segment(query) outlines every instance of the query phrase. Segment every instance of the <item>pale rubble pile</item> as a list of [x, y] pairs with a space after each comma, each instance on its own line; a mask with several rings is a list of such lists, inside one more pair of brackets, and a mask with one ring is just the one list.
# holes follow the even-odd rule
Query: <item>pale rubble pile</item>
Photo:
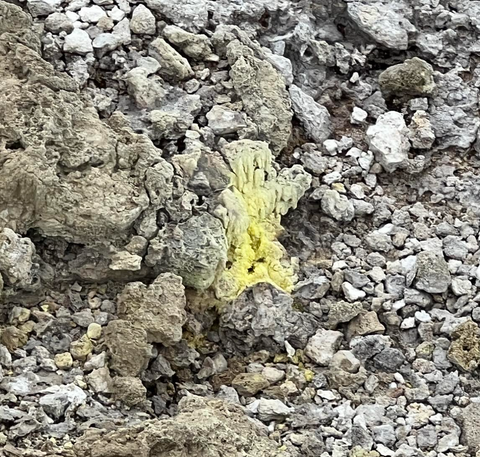
[[0, 0], [0, 181], [0, 455], [7, 457], [233, 456], [252, 457], [464, 457], [480, 455], [480, 232], [480, 155], [477, 56], [480, 52], [480, 1], [380, 0], [307, 2], [250, 0], [235, 2], [224, 0], [28, 0], [12, 3]]

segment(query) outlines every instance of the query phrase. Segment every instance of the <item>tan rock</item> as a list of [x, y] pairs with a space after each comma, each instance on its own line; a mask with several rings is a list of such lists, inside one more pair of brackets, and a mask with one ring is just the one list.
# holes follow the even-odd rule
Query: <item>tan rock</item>
[[120, 401], [126, 405], [132, 407], [141, 404], [146, 401], [146, 393], [147, 391], [140, 379], [136, 377], [115, 377], [113, 380], [114, 399]]
[[110, 322], [105, 329], [104, 335], [106, 344], [110, 353], [110, 368], [122, 376], [137, 376], [147, 367], [151, 354], [151, 346], [147, 342], [147, 334], [145, 330], [136, 326], [132, 323], [124, 320], [116, 320]]
[[93, 348], [93, 343], [87, 335], [83, 335], [80, 339], [75, 341], [71, 343], [70, 352], [73, 358], [77, 360], [85, 361], [88, 355], [92, 352]]
[[385, 329], [384, 325], [379, 322], [378, 317], [375, 311], [368, 311], [370, 312], [361, 313], [350, 322], [347, 328], [347, 335], [350, 340], [353, 337], [358, 335], [362, 336], [372, 334], [380, 334], [384, 333]]
[[294, 457], [291, 453], [280, 448], [278, 443], [268, 437], [266, 428], [246, 416], [239, 405], [218, 400], [210, 400], [191, 395], [179, 401], [179, 414], [170, 419], [146, 421], [137, 426], [107, 432], [106, 430], [90, 430], [75, 443], [75, 457], [112, 457], [125, 456], [148, 457], [186, 456], [191, 457], [210, 457], [219, 456], [238, 457]]
[[95, 340], [100, 338], [102, 334], [102, 327], [97, 323], [90, 323], [87, 329], [87, 336], [91, 339]]
[[452, 340], [447, 356], [450, 361], [465, 371], [473, 371], [479, 366], [480, 360], [480, 333], [478, 325], [472, 321], [467, 321], [454, 329], [451, 334]]
[[73, 360], [72, 355], [68, 352], [67, 352], [55, 355], [54, 360], [57, 367], [58, 368], [62, 370], [67, 370], [71, 368], [73, 364]]
[[263, 389], [267, 388], [270, 384], [263, 374], [259, 373], [241, 373], [234, 378], [232, 382], [232, 386], [236, 389], [239, 394], [244, 396], [249, 397], [253, 396]]
[[9, 326], [1, 332], [0, 341], [4, 346], [6, 346], [9, 351], [12, 352], [19, 348], [24, 346], [28, 340], [28, 334], [13, 326]]
[[149, 341], [163, 344], [167, 346], [172, 345], [180, 341], [182, 337], [182, 327], [186, 318], [185, 307], [186, 303], [185, 292], [181, 277], [168, 273], [157, 276], [153, 283], [147, 286], [141, 282], [135, 282], [127, 284], [118, 299], [118, 314], [120, 318], [130, 321], [146, 331]]

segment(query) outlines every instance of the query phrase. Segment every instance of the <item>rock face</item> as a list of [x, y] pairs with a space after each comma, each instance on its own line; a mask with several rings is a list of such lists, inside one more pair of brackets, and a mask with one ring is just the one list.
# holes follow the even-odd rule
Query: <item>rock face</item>
[[182, 337], [182, 326], [186, 319], [185, 308], [185, 299], [184, 288], [180, 277], [167, 273], [158, 276], [152, 284], [147, 287], [142, 282], [129, 283], [122, 292], [118, 301], [119, 318], [131, 321], [147, 332], [148, 340], [168, 346], [180, 341]]
[[278, 449], [277, 443], [267, 437], [266, 431], [247, 418], [238, 406], [218, 400], [208, 400], [194, 396], [183, 398], [179, 405], [179, 413], [175, 418], [145, 422], [140, 426], [105, 433], [91, 432], [87, 434], [76, 444], [75, 451], [78, 457], [114, 457], [120, 454], [144, 457], [174, 455], [187, 455], [193, 457], [212, 457], [220, 455], [255, 457], [290, 457], [291, 453]]
[[436, 86], [433, 77], [433, 67], [422, 59], [415, 57], [411, 59], [407, 59], [404, 63], [392, 66], [380, 74], [379, 79], [379, 83], [382, 91], [385, 95], [389, 96], [393, 95], [398, 96], [406, 95], [413, 96], [423, 96], [432, 94]]

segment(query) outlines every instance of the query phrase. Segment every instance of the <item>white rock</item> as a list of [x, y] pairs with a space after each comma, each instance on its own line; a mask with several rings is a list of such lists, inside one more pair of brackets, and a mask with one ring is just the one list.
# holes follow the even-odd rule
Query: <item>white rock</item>
[[374, 126], [369, 127], [366, 133], [366, 138], [369, 145], [377, 160], [387, 172], [392, 172], [399, 168], [404, 167], [408, 161], [408, 153], [410, 149], [410, 144], [407, 137], [407, 132], [406, 125], [402, 114], [398, 112], [392, 111], [381, 115]]
[[155, 17], [151, 11], [147, 7], [141, 4], [134, 9], [130, 23], [130, 28], [132, 33], [141, 35], [146, 34], [151, 35], [155, 34], [156, 30], [156, 22]]
[[364, 124], [368, 116], [368, 113], [362, 109], [357, 107], [354, 107], [351, 115], [350, 122], [353, 124]]
[[45, 23], [45, 29], [50, 32], [57, 33], [64, 31], [70, 33], [73, 29], [73, 21], [64, 13], [53, 13], [46, 18]]
[[[116, 6], [113, 9], [108, 12], [108, 16], [113, 20], [116, 22], [122, 21], [125, 17], [125, 12]], [[139, 5], [142, 6], [144, 5]]]
[[93, 41], [93, 48], [108, 52], [113, 50], [120, 46], [120, 43], [116, 36], [111, 33], [100, 33]]
[[342, 287], [342, 289], [346, 299], [351, 302], [353, 302], [362, 299], [366, 296], [365, 292], [356, 288], [349, 283], [347, 282], [343, 282]]
[[208, 125], [216, 135], [222, 135], [234, 133], [241, 129], [246, 127], [247, 125], [244, 114], [240, 112], [231, 110], [220, 105], [215, 105], [207, 114]]
[[79, 15], [82, 21], [90, 23], [97, 23], [101, 18], [106, 17], [106, 13], [101, 7], [97, 5], [92, 5], [94, 6], [80, 8]]
[[285, 372], [281, 370], [277, 369], [273, 367], [265, 367], [262, 371], [263, 376], [272, 384], [274, 384], [281, 380], [285, 378]]
[[431, 318], [430, 314], [423, 310], [422, 310], [415, 312], [415, 317], [417, 321], [422, 322], [431, 322], [432, 319]]
[[79, 29], [74, 29], [70, 34], [65, 37], [64, 47], [63, 48], [64, 52], [83, 55], [93, 51], [92, 42], [87, 32], [83, 30]]
[[293, 412], [293, 408], [286, 406], [281, 400], [273, 399], [269, 399], [261, 398], [258, 405], [258, 416], [261, 421], [269, 422], [272, 420], [276, 420], [283, 419], [289, 415]]
[[410, 317], [403, 320], [400, 326], [400, 328], [404, 330], [414, 328], [416, 325], [415, 321], [415, 317]]
[[323, 366], [327, 366], [331, 361], [341, 342], [343, 335], [341, 332], [331, 330], [319, 329], [314, 336], [310, 338], [305, 349], [305, 354], [318, 365]]
[[452, 283], [451, 286], [452, 290], [455, 295], [460, 296], [469, 294], [472, 288], [472, 284], [467, 278], [463, 277], [456, 277], [452, 279]]

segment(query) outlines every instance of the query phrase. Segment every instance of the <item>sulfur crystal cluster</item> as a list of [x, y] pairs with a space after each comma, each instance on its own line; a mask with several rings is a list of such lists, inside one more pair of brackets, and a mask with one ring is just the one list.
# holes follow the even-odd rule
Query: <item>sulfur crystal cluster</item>
[[287, 292], [292, 290], [295, 280], [295, 269], [284, 248], [277, 238], [282, 229], [280, 222], [283, 215], [296, 206], [299, 200], [311, 184], [311, 176], [299, 165], [283, 169], [278, 174], [273, 165], [273, 155], [265, 142], [242, 140], [228, 144], [223, 150], [232, 171], [230, 186], [222, 192], [219, 198], [220, 205], [215, 214], [222, 219], [226, 232], [228, 244], [228, 261], [225, 269], [219, 273], [213, 285], [217, 297], [221, 299], [234, 299], [246, 288], [261, 282], [269, 283]]

